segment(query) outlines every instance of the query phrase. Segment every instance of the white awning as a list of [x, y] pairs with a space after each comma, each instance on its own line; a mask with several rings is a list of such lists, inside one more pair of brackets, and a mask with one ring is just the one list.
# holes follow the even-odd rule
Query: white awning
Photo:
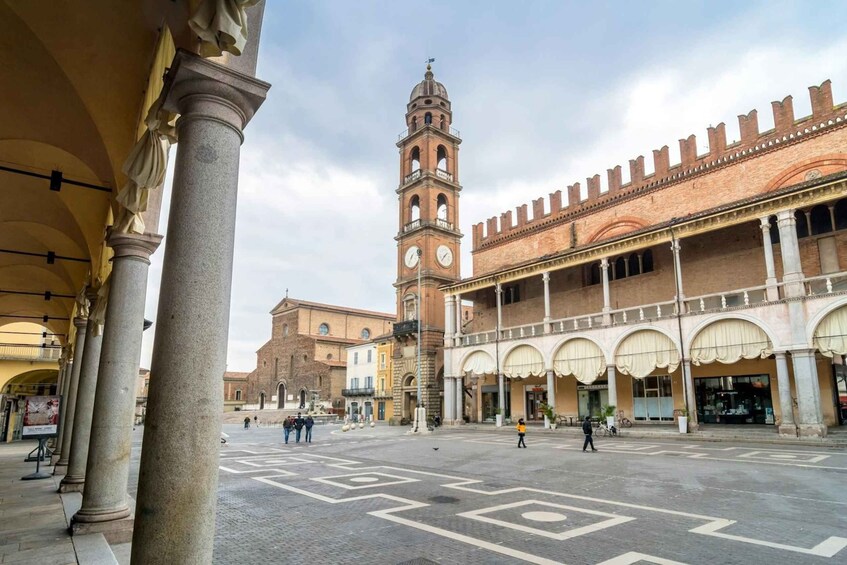
[[587, 339], [577, 338], [568, 341], [559, 348], [553, 359], [553, 369], [559, 376], [572, 375], [583, 384], [590, 384], [607, 369], [603, 353], [595, 343]]
[[772, 354], [773, 345], [765, 332], [757, 325], [749, 321], [737, 319], [726, 319], [717, 321], [709, 325], [699, 332], [693, 341], [691, 347], [691, 362], [695, 365], [712, 363], [716, 361], [726, 364], [731, 364], [743, 359], [766, 358]]
[[484, 351], [479, 350], [471, 353], [465, 360], [462, 367], [462, 373], [469, 373], [479, 375], [496, 373], [496, 363], [492, 356]]
[[510, 351], [504, 362], [503, 369], [503, 374], [510, 379], [518, 379], [545, 374], [543, 358], [540, 352], [536, 349], [528, 345], [521, 345]]
[[641, 330], [630, 335], [618, 346], [615, 357], [615, 365], [621, 373], [640, 379], [646, 377], [658, 368], [667, 369], [668, 374], [672, 372], [678, 367], [680, 360], [680, 353], [669, 337], [660, 332], [651, 330]]
[[814, 346], [824, 355], [832, 358], [834, 354], [847, 355], [847, 305], [828, 314], [818, 325], [814, 333], [813, 340]]

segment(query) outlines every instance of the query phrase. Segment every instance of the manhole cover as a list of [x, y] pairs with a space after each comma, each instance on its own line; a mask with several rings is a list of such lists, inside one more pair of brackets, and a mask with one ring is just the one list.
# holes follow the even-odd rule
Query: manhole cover
[[438, 565], [438, 563], [434, 561], [421, 557], [410, 560], [398, 563], [397, 565]]
[[429, 501], [436, 503], [458, 503], [459, 499], [454, 497], [446, 496], [434, 496], [429, 498]]

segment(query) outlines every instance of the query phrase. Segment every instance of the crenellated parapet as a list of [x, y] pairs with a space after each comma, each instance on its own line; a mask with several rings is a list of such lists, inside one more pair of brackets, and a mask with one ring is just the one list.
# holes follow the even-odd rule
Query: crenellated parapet
[[622, 169], [620, 165], [606, 170], [606, 190], [601, 190], [601, 176], [597, 174], [586, 179], [586, 197], [583, 196], [581, 183], [577, 182], [567, 187], [564, 200], [561, 189], [549, 194], [547, 200], [543, 196], [532, 201], [532, 218], [528, 214], [527, 204], [519, 206], [514, 217], [511, 210], [473, 226], [473, 251], [478, 250], [526, 233], [568, 221], [610, 204], [695, 177], [804, 140], [826, 130], [847, 124], [847, 103], [834, 106], [830, 79], [820, 85], [808, 87], [813, 114], [795, 120], [792, 95], [771, 103], [775, 128], [760, 133], [757, 109], [738, 116], [740, 140], [727, 144], [725, 123], [721, 123], [707, 128], [709, 151], [699, 155], [697, 151], [697, 137], [693, 134], [679, 140], [680, 162], [671, 166], [668, 145], [653, 150], [653, 173], [645, 174], [645, 161], [642, 155], [629, 160], [629, 182], [622, 183]]

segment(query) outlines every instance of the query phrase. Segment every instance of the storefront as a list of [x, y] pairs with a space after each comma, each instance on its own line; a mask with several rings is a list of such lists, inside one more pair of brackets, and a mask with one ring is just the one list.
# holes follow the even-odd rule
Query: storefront
[[774, 424], [775, 422], [769, 375], [761, 375], [709, 377], [702, 377], [695, 379], [698, 420], [703, 424]]
[[547, 404], [548, 398], [546, 385], [524, 385], [525, 403], [525, 419], [528, 421], [538, 421], [543, 420], [544, 416], [541, 410], [542, 405]]
[[[482, 403], [482, 415], [483, 421], [495, 421], [498, 407], [499, 407], [499, 389], [498, 385], [485, 385], [481, 387], [482, 393], [481, 399]], [[510, 409], [511, 403], [509, 387], [505, 387], [505, 411], [504, 418], [511, 418]]]
[[580, 420], [589, 415], [592, 419], [601, 417], [602, 407], [608, 405], [608, 384], [605, 382], [594, 384], [581, 384], [577, 385], [578, 406], [578, 412]]
[[670, 375], [649, 375], [641, 379], [634, 378], [632, 381], [633, 385], [633, 413], [636, 421], [673, 421], [673, 413], [674, 407], [672, 385], [672, 379]]

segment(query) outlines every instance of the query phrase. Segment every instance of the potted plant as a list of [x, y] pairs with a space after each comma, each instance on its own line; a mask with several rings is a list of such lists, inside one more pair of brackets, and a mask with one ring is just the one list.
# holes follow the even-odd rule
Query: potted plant
[[683, 408], [676, 411], [679, 414], [678, 419], [679, 431], [682, 435], [688, 432], [688, 408]]
[[552, 407], [548, 404], [540, 404], [540, 410], [544, 416], [545, 420], [545, 428], [556, 430], [556, 422], [557, 416], [554, 411]]
[[615, 425], [615, 419], [616, 405], [608, 405], [601, 408], [602, 416], [606, 418], [607, 426], [610, 428]]
[[503, 418], [502, 409], [498, 407], [495, 409], [496, 427], [502, 427], [503, 425]]

